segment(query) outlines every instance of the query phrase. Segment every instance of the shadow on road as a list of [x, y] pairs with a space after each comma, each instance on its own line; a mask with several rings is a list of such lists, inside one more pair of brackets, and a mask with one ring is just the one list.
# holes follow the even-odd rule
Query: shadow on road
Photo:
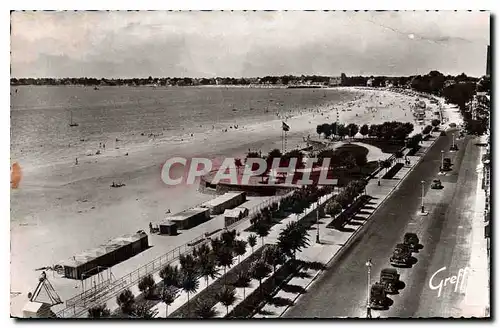
[[268, 303], [279, 307], [286, 306], [290, 306], [294, 304], [292, 299], [287, 298], [279, 297], [275, 297], [270, 300], [269, 301]]
[[356, 221], [352, 220], [348, 223], [351, 225], [363, 225], [363, 223], [361, 222]]
[[258, 311], [258, 314], [265, 315], [272, 315], [276, 314], [274, 312], [262, 309]]
[[333, 228], [336, 230], [343, 232], [353, 232], [356, 230], [352, 228], [341, 227], [339, 228]]
[[302, 287], [302, 286], [290, 284], [285, 284], [281, 289], [286, 292], [296, 294], [304, 294], [308, 292]]

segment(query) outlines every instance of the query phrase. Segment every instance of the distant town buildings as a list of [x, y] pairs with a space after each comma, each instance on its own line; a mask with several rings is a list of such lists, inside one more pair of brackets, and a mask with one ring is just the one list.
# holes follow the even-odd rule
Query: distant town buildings
[[338, 77], [330, 77], [329, 82], [328, 81], [329, 86], [340, 86], [342, 84], [342, 80], [340, 76], [336, 76]]

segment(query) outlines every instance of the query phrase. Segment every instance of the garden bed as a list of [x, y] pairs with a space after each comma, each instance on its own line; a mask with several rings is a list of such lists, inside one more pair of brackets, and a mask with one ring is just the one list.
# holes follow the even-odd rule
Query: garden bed
[[280, 289], [284, 285], [299, 271], [302, 265], [300, 261], [290, 260], [282, 266], [273, 274], [264, 281], [263, 281], [261, 286], [256, 289], [251, 293], [241, 302], [237, 305], [234, 308], [225, 318], [247, 318], [251, 317], [261, 308], [265, 305], [267, 301], [275, 295]]
[[[265, 245], [256, 250], [249, 256], [239, 264], [234, 265], [226, 274], [225, 279], [223, 274], [215, 281], [202, 291], [190, 299], [190, 313], [188, 313], [188, 308], [187, 303], [184, 304], [167, 317], [170, 318], [193, 318], [197, 303], [198, 304], [202, 304], [210, 306], [214, 306], [218, 303], [217, 296], [224, 286], [225, 281], [227, 287], [232, 290], [235, 289], [234, 285], [237, 281], [239, 272], [248, 272], [253, 262], [261, 257], [263, 252], [268, 247]], [[204, 286], [205, 281], [200, 281], [200, 287]]]
[[387, 173], [382, 176], [382, 179], [392, 179], [401, 169], [405, 165], [402, 163], [396, 163]]
[[341, 213], [328, 224], [326, 228], [331, 228], [340, 229], [362, 208], [369, 202], [372, 197], [367, 195], [362, 195], [357, 199], [345, 210]]

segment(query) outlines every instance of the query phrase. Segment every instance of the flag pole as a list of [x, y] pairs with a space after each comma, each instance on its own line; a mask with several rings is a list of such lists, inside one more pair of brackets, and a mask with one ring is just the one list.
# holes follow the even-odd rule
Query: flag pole
[[281, 151], [283, 154], [284, 146], [284, 131], [282, 128], [282, 136], [281, 134], [282, 144]]
[[285, 131], [284, 134], [285, 138], [284, 136], [284, 153], [286, 153], [287, 147], [287, 131]]

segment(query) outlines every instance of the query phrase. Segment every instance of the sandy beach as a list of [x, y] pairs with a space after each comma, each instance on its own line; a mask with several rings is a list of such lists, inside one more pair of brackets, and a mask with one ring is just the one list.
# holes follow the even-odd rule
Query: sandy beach
[[[340, 123], [372, 124], [393, 121], [413, 122], [417, 133], [421, 128], [415, 124], [410, 108], [416, 98], [384, 90], [367, 90], [351, 88], [341, 88], [355, 94], [354, 100], [338, 104], [307, 108], [298, 113], [289, 113], [287, 118], [277, 117], [273, 120], [245, 125], [239, 129], [226, 132], [218, 130], [207, 133], [197, 133], [183, 140], [156, 141], [146, 146], [110, 150], [100, 155], [81, 157], [77, 166], [72, 159], [53, 164], [23, 169], [23, 177], [19, 188], [11, 191], [11, 293], [23, 293], [13, 299], [12, 309], [17, 308], [14, 303], [24, 303], [16, 298], [25, 298], [26, 292], [34, 288], [39, 272], [34, 269], [55, 264], [75, 254], [119, 235], [147, 229], [149, 222], [161, 221], [168, 209], [175, 213], [214, 197], [197, 192], [197, 185], [169, 187], [160, 180], [161, 165], [167, 159], [175, 156], [220, 158], [225, 156], [244, 157], [248, 149], [259, 150], [265, 153], [274, 148], [281, 148], [281, 122], [283, 118], [291, 128], [287, 148], [292, 149], [303, 144], [303, 137], [311, 136], [317, 138], [316, 128], [318, 124], [335, 122], [338, 109]], [[113, 181], [126, 183], [125, 187], [116, 189], [109, 186]], [[431, 110], [426, 118], [433, 118]]]

